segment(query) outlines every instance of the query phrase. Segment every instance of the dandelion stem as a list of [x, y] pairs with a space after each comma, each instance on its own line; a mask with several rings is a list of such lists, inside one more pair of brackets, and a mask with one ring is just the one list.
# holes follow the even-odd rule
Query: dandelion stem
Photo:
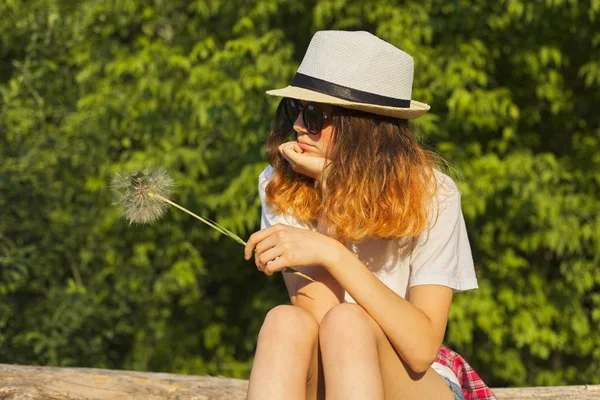
[[220, 232], [230, 237], [242, 245], [246, 245], [246, 242], [234, 233], [219, 225], [213, 222], [208, 219], [201, 217], [172, 201], [164, 197], [154, 193], [149, 193], [149, 195], [167, 203], [183, 211], [196, 218], [219, 231]]
[[[244, 240], [234, 233], [221, 226], [214, 222], [208, 219], [201, 217], [172, 201], [160, 195], [153, 193], [148, 193], [149, 195], [175, 207], [181, 210], [203, 222], [235, 240], [237, 242], [245, 246], [247, 244]], [[292, 273], [300, 276], [306, 279], [315, 282], [312, 278], [304, 274], [289, 267], [287, 267], [283, 270], [288, 273]]]

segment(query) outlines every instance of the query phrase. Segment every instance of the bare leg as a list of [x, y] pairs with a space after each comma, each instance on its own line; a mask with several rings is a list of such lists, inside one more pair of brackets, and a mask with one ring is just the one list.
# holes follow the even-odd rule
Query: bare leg
[[323, 365], [327, 390], [327, 399], [357, 399], [448, 400], [453, 398], [453, 394], [441, 376], [430, 368], [426, 373], [418, 375], [409, 369], [399, 356], [379, 326], [365, 310], [358, 305], [350, 303], [342, 303], [329, 311], [325, 316], [320, 326], [319, 341], [323, 357]]
[[323, 370], [321, 352], [318, 345], [316, 345], [314, 351], [313, 360], [311, 360], [311, 365], [309, 369], [309, 376], [307, 384], [307, 393], [306, 400], [325, 400], [325, 380]]
[[354, 310], [341, 307], [343, 303], [329, 310], [322, 320], [319, 333], [327, 393], [327, 399], [366, 399], [379, 400], [385, 399], [383, 380], [379, 366], [379, 356], [377, 350], [377, 341], [371, 327], [358, 319], [356, 315], [350, 315]]
[[278, 399], [303, 400], [307, 399], [307, 386], [313, 391], [312, 396], [316, 398], [316, 385], [313, 389], [307, 383], [311, 367], [315, 368], [318, 358], [316, 357], [318, 344], [318, 324], [312, 315], [299, 307], [288, 305], [281, 305], [274, 308], [267, 313], [259, 334], [255, 357], [250, 377], [247, 398], [249, 400]]

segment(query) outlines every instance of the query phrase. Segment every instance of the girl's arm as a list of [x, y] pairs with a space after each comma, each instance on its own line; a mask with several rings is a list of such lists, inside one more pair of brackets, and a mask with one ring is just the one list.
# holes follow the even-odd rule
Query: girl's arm
[[443, 339], [454, 289], [445, 286], [437, 285], [424, 285], [411, 287], [407, 301], [394, 292], [383, 283], [357, 258], [345, 247], [340, 244], [334, 258], [323, 266], [331, 275], [379, 325], [401, 357], [415, 373], [424, 373], [430, 367], [437, 355]]
[[[321, 282], [302, 283], [298, 281], [290, 287], [296, 305], [302, 303], [320, 320], [329, 308], [341, 301], [342, 287], [369, 313], [382, 329], [401, 357], [414, 372], [421, 373], [427, 371], [437, 354], [443, 338], [453, 291], [451, 287], [430, 284], [421, 276], [413, 274], [414, 281], [406, 300], [391, 290], [374, 275], [354, 254], [338, 241], [320, 233], [281, 224], [277, 224], [250, 235], [244, 251], [244, 257], [248, 260], [254, 255], [255, 262], [259, 270], [269, 275], [286, 267], [295, 267], [314, 276]], [[340, 285], [328, 286], [323, 283], [328, 275], [319, 275], [318, 268], [322, 268]], [[438, 252], [435, 264], [431, 262], [427, 265], [441, 267], [447, 264], [445, 258]], [[423, 253], [417, 252], [417, 257], [412, 259], [411, 268], [417, 269], [423, 265], [416, 262]], [[332, 303], [321, 302], [321, 293], [325, 293]], [[428, 242], [435, 244], [435, 236], [431, 230]]]
[[292, 304], [304, 309], [313, 315], [319, 324], [326, 313], [334, 306], [344, 301], [344, 290], [328, 271], [320, 267], [293, 267], [296, 269], [316, 280], [311, 282], [297, 275], [288, 273], [282, 273]]

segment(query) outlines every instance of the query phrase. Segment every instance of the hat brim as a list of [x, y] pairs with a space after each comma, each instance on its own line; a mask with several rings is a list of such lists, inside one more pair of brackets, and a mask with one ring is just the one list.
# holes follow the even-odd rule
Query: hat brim
[[412, 100], [410, 108], [401, 108], [385, 106], [354, 102], [304, 88], [292, 86], [287, 86], [285, 88], [270, 90], [265, 93], [269, 95], [283, 97], [288, 97], [301, 100], [329, 104], [338, 105], [342, 107], [358, 110], [391, 117], [405, 119], [415, 119], [425, 114], [431, 108], [427, 104]]

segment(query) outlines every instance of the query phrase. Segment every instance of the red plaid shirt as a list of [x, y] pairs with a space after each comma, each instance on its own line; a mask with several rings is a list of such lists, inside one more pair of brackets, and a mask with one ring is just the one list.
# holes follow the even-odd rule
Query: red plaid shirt
[[465, 400], [473, 400], [477, 399], [486, 400], [496, 400], [495, 396], [489, 387], [484, 383], [480, 377], [465, 360], [464, 358], [457, 353], [442, 345], [435, 362], [448, 367], [454, 372], [457, 377], [461, 387]]

